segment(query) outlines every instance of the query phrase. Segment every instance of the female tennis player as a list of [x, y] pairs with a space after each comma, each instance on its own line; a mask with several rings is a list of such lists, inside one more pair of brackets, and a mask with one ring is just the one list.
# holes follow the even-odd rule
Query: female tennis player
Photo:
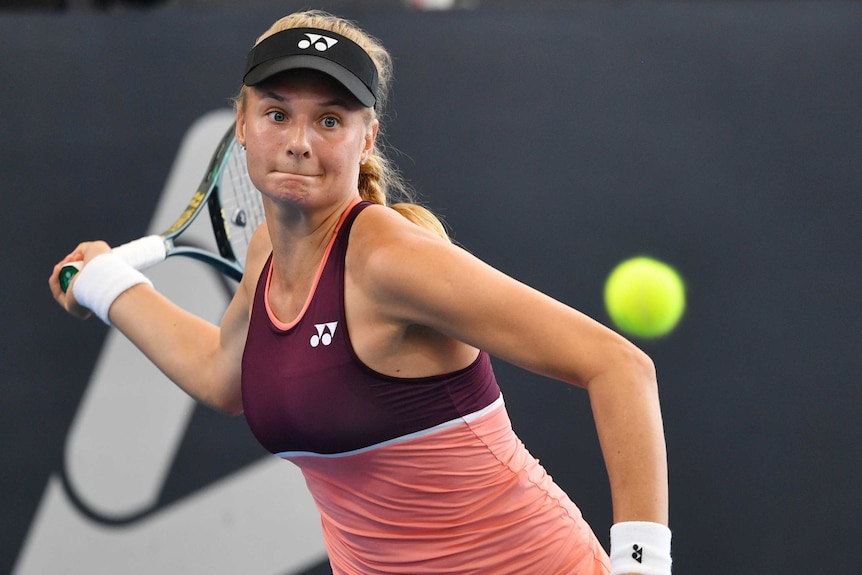
[[[350, 22], [319, 12], [303, 12], [276, 21], [251, 50], [236, 107], [238, 141], [246, 147], [250, 176], [262, 194], [267, 219], [251, 240], [245, 273], [219, 327], [194, 316], [162, 297], [143, 276], [113, 254], [104, 242], [83, 242], [55, 268], [49, 282], [57, 302], [75, 316], [86, 317], [95, 309], [129, 338], [180, 387], [199, 400], [234, 415], [243, 411], [255, 436], [272, 453], [300, 466], [317, 506], [334, 575], [462, 573], [501, 574], [668, 574], [671, 565], [666, 454], [654, 368], [650, 359], [625, 339], [580, 313], [504, 275], [448, 241], [442, 227], [430, 212], [409, 202], [390, 206], [391, 196], [404, 190], [376, 142], [391, 72], [391, 58], [381, 45]], [[571, 499], [557, 486], [514, 434], [488, 357], [492, 356], [587, 389], [611, 485], [614, 519], [609, 557]], [[71, 258], [84, 264], [65, 295], [56, 281], [60, 265]]]

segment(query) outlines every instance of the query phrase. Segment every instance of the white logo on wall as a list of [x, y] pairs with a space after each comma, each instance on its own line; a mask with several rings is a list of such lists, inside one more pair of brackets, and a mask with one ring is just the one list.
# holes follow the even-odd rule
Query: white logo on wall
[[307, 33], [305, 34], [307, 38], [302, 40], [298, 43], [298, 48], [305, 50], [312, 46], [317, 50], [323, 52], [335, 45], [339, 40], [317, 34]]
[[[170, 505], [158, 507], [157, 502], [194, 408], [194, 402], [180, 391], [116, 330], [108, 334], [66, 440], [64, 459], [66, 487], [60, 475], [51, 476], [13, 571], [15, 575], [75, 574], [148, 575], [155, 573], [218, 575], [296, 573], [326, 559], [318, 515], [298, 468], [274, 457], [261, 459]], [[208, 164], [210, 154], [235, 115], [227, 109], [204, 116], [192, 126], [183, 141], [150, 226], [150, 234], [166, 228], [182, 210]], [[228, 302], [224, 287], [210, 268], [176, 257], [148, 271], [157, 288], [181, 306], [217, 323]], [[212, 242], [206, 221], [194, 241]]]

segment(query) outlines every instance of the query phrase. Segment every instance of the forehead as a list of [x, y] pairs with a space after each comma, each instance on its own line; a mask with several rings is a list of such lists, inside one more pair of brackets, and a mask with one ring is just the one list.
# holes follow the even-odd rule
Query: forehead
[[296, 69], [280, 73], [253, 87], [251, 91], [261, 98], [272, 96], [279, 96], [283, 98], [303, 96], [318, 98], [323, 100], [332, 101], [349, 109], [364, 109], [361, 103], [339, 82], [325, 73], [309, 69]]

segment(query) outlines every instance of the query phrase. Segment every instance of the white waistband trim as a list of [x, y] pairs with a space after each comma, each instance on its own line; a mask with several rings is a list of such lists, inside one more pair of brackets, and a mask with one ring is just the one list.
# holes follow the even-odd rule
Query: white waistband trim
[[437, 425], [433, 427], [415, 432], [365, 447], [345, 452], [331, 454], [327, 454], [305, 451], [287, 451], [274, 454], [278, 457], [285, 459], [297, 457], [308, 457], [339, 458], [355, 455], [429, 435], [465, 423], [470, 423], [503, 406], [504, 402], [501, 394], [495, 401], [480, 410]]

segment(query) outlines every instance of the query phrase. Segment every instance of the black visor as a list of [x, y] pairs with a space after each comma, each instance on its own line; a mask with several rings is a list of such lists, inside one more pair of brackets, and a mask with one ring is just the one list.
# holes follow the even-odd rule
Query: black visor
[[243, 82], [246, 86], [254, 86], [281, 72], [296, 69], [313, 69], [324, 73], [334, 78], [346, 88], [366, 107], [373, 107], [377, 101], [378, 76], [376, 66], [368, 54], [357, 44], [344, 36], [325, 30], [310, 28], [292, 28], [273, 34], [256, 45], [248, 54]]

